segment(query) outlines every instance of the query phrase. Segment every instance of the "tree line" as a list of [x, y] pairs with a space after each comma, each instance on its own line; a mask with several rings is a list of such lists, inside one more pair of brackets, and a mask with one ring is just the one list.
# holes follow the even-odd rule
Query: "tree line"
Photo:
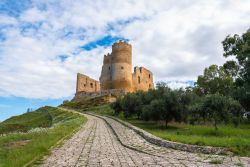
[[133, 93], [129, 93], [117, 99], [117, 101], [111, 104], [116, 114], [122, 112], [126, 118], [131, 117], [135, 117], [138, 119], [147, 121], [151, 120], [156, 121], [164, 121], [166, 126], [172, 121], [183, 122], [191, 124], [196, 124], [209, 123], [213, 124], [215, 130], [218, 130], [218, 124], [224, 123], [225, 124], [231, 123], [237, 126], [242, 122], [250, 122], [250, 41], [250, 29], [241, 35], [227, 36], [223, 42], [224, 53], [223, 56], [227, 58], [229, 57], [234, 58], [219, 66], [214, 64], [204, 69], [203, 75], [198, 76], [198, 78], [194, 86], [190, 87], [172, 90], [163, 82], [157, 83], [156, 89], [145, 92], [141, 91]]

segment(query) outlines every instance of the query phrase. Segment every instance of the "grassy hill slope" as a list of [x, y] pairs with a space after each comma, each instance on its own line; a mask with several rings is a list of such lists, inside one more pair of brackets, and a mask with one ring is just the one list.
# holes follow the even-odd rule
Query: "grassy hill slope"
[[65, 138], [71, 136], [85, 121], [86, 123], [86, 118], [79, 114], [66, 111], [57, 108], [51, 107], [43, 107], [33, 112], [26, 113], [22, 115], [13, 117], [4, 121], [0, 123], [0, 167], [15, 166], [15, 167], [22, 166], [34, 160], [34, 162], [42, 157], [46, 154], [49, 153], [49, 149], [57, 144], [60, 144], [60, 141]]
[[47, 127], [51, 127], [53, 118], [48, 109], [44, 107], [39, 109], [34, 112], [25, 113], [25, 114], [19, 116], [15, 116], [8, 119], [1, 123], [0, 124], [0, 134], [8, 133], [13, 132], [26, 132], [31, 129], [33, 128], [42, 127], [46, 128]]

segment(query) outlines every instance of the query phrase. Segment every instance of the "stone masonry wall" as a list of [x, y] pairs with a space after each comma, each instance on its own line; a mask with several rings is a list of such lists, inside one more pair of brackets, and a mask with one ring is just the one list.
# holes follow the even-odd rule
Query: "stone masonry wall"
[[75, 97], [80, 98], [104, 95], [113, 92], [113, 94], [121, 94], [119, 90], [122, 90], [123, 94], [127, 92], [133, 92], [141, 90], [143, 91], [147, 91], [150, 89], [154, 89], [153, 76], [152, 72], [147, 69], [143, 67], [134, 67], [134, 73], [132, 73], [132, 46], [125, 41], [118, 41], [112, 45], [112, 52], [104, 56], [102, 69], [100, 79], [99, 77], [100, 82], [89, 77], [85, 75], [78, 73], [77, 76], [76, 93]]
[[133, 80], [133, 87], [134, 91], [140, 91], [138, 90], [147, 91], [150, 89], [154, 89], [153, 76], [152, 72], [151, 72], [145, 68], [143, 67], [135, 67], [134, 70], [134, 72], [132, 76]]
[[76, 89], [76, 93], [83, 92], [95, 92], [100, 91], [100, 83], [97, 81], [85, 75], [78, 73], [77, 76], [77, 82]]
[[131, 71], [132, 65], [132, 46], [126, 42], [124, 41], [120, 41], [115, 43], [112, 45], [112, 53], [110, 54], [104, 55], [104, 57], [102, 69], [101, 76], [100, 76], [101, 90], [116, 89], [123, 89], [127, 91], [133, 91], [132, 88], [133, 88], [132, 83], [132, 76]]

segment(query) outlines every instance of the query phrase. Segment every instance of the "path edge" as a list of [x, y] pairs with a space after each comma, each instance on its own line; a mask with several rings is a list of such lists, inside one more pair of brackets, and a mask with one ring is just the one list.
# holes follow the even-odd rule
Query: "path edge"
[[143, 138], [150, 143], [163, 147], [189, 152], [194, 153], [212, 154], [221, 155], [233, 155], [233, 154], [228, 148], [218, 147], [206, 146], [202, 146], [187, 144], [165, 140], [162, 139], [153, 135], [148, 132], [129, 123], [121, 120], [117, 118], [110, 116], [105, 116], [112, 119], [131, 129]]

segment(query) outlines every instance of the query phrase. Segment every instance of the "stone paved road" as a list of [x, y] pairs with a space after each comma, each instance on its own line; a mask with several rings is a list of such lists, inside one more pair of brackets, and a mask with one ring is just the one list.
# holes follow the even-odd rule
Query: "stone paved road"
[[[60, 147], [53, 150], [51, 155], [44, 158], [43, 164], [40, 166], [47, 167], [57, 167], [61, 166], [70, 167], [91, 166], [89, 167], [102, 166], [113, 166], [117, 167], [122, 166], [126, 167], [129, 166], [149, 166], [156, 167], [161, 166], [172, 167], [176, 166], [179, 167], [186, 166], [190, 167], [211, 166], [250, 166], [250, 158], [240, 157], [213, 156], [211, 155], [197, 154], [164, 148], [151, 144], [138, 135], [132, 130], [124, 126], [118, 122], [110, 118], [106, 118], [102, 119], [91, 115], [85, 115], [88, 119], [88, 121], [72, 138], [68, 140]], [[214, 165], [210, 162], [223, 162], [220, 164]]]

